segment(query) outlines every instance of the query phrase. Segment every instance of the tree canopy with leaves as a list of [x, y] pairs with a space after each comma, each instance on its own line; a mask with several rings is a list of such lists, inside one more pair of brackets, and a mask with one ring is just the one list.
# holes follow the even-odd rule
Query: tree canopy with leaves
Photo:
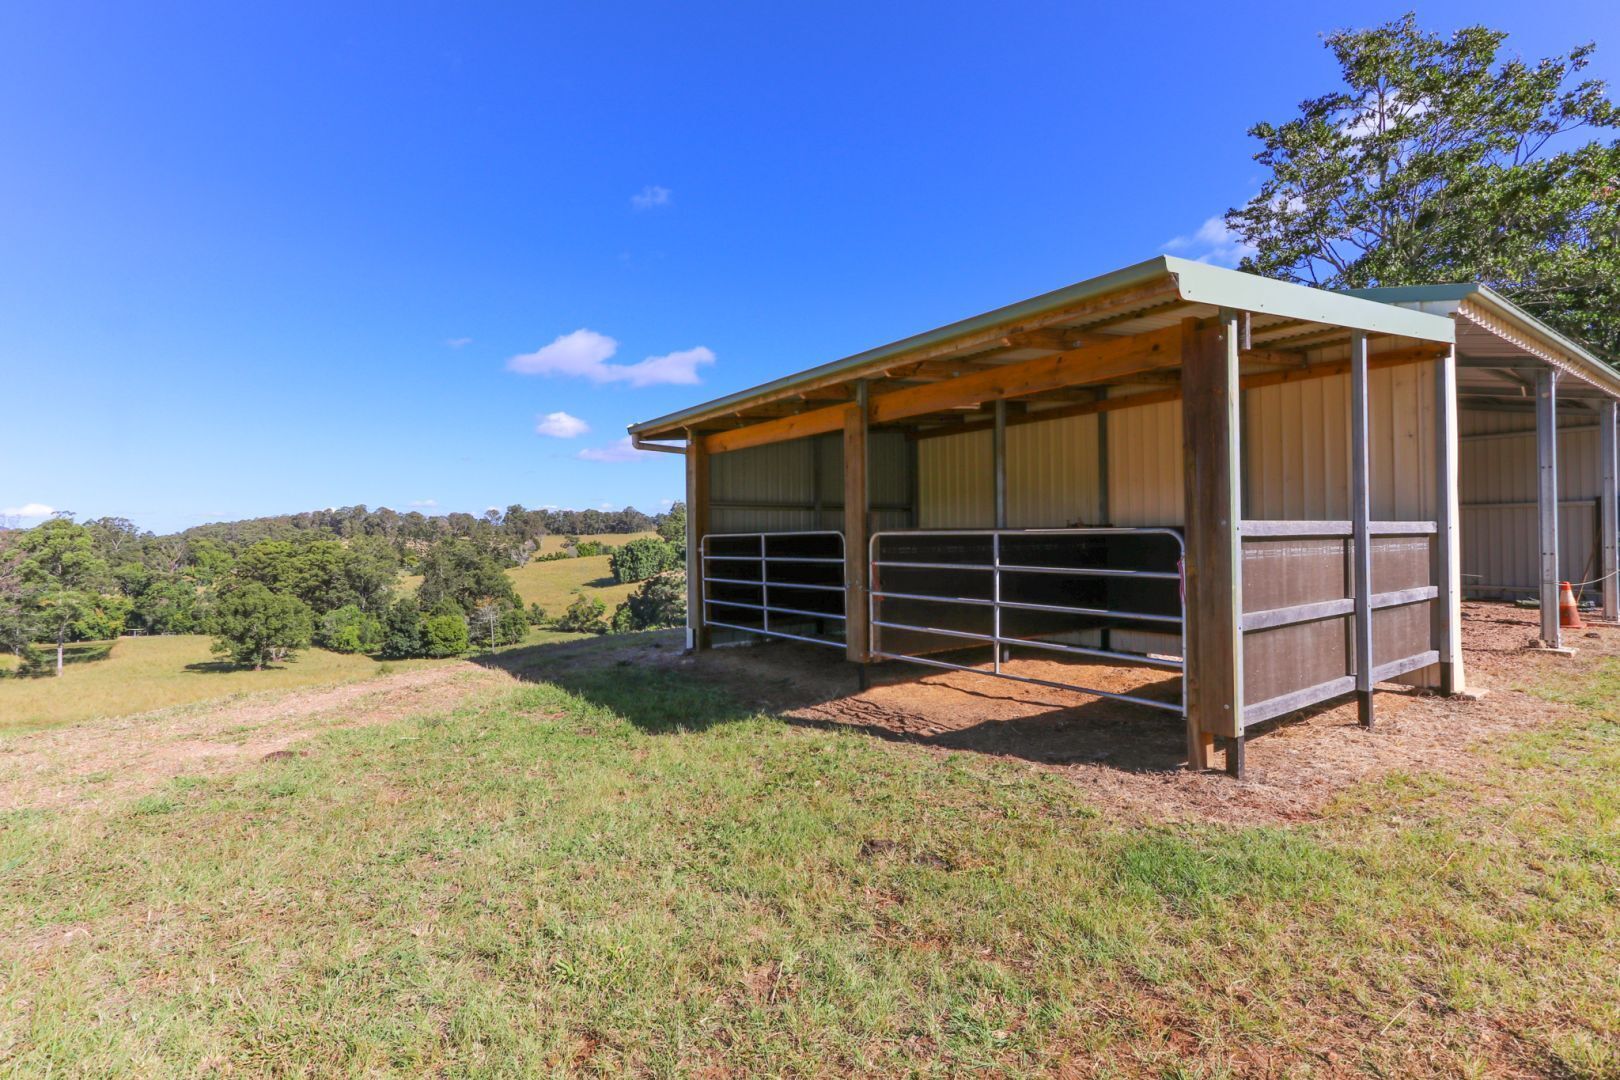
[[1582, 44], [1565, 55], [1528, 63], [1503, 51], [1507, 35], [1479, 25], [1446, 36], [1424, 33], [1410, 14], [1375, 29], [1334, 31], [1324, 41], [1340, 65], [1344, 87], [1302, 103], [1299, 116], [1280, 124], [1262, 122], [1249, 130], [1264, 146], [1255, 158], [1269, 172], [1255, 198], [1226, 214], [1227, 227], [1254, 251], [1241, 268], [1281, 279], [1332, 288], [1479, 282], [1496, 289], [1542, 320], [1614, 359], [1620, 357], [1620, 140], [1609, 136], [1620, 120], [1603, 81], [1581, 77], [1595, 46]]

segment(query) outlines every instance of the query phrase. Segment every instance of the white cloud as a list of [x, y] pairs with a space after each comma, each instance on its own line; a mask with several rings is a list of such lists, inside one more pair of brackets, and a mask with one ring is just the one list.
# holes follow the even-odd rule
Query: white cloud
[[1351, 115], [1341, 125], [1341, 132], [1356, 142], [1376, 135], [1386, 133], [1401, 123], [1419, 119], [1430, 111], [1431, 105], [1424, 98], [1416, 98], [1408, 102], [1398, 90], [1392, 90], [1380, 96], [1376, 93], [1368, 92], [1357, 102]]
[[646, 452], [636, 449], [628, 435], [607, 446], [582, 449], [577, 454], [578, 459], [586, 461], [604, 463], [613, 463], [639, 460], [648, 456]]
[[658, 185], [647, 185], [640, 192], [633, 195], [630, 200], [632, 207], [637, 210], [645, 210], [670, 205], [672, 193], [668, 188]]
[[469, 337], [457, 337], [445, 340], [445, 345], [453, 349], [460, 349], [471, 343], [473, 339]]
[[30, 502], [20, 506], [0, 508], [0, 517], [6, 518], [33, 519], [40, 519], [48, 517], [56, 512], [54, 508], [48, 505], [36, 502]]
[[650, 356], [634, 364], [614, 364], [608, 362], [618, 351], [618, 341], [595, 331], [583, 328], [559, 337], [534, 352], [510, 357], [507, 370], [525, 374], [578, 377], [597, 383], [626, 382], [633, 388], [666, 384], [691, 385], [699, 383], [698, 367], [714, 363], [715, 357], [712, 351], [702, 346], [658, 356]]
[[697, 373], [698, 367], [715, 363], [714, 352], [705, 347], [699, 346], [691, 349], [677, 351], [660, 356], [651, 356], [635, 364], [624, 366], [622, 378], [626, 379], [632, 387], [666, 384], [693, 385], [702, 382]]
[[576, 438], [590, 431], [589, 425], [583, 420], [564, 411], [559, 411], [544, 415], [537, 423], [535, 430], [537, 434], [562, 439]]
[[431, 499], [415, 500], [410, 502], [408, 507], [419, 509], [430, 509], [438, 507], [437, 500]]
[[1191, 235], [1176, 236], [1165, 243], [1166, 250], [1182, 252], [1198, 261], [1225, 266], [1236, 266], [1243, 258], [1254, 255], [1257, 249], [1228, 228], [1223, 217], [1210, 217]]

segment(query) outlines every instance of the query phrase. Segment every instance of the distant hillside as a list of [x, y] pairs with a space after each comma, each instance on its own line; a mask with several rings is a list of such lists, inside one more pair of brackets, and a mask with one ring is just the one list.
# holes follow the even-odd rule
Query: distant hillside
[[343, 539], [364, 536], [382, 538], [400, 549], [422, 547], [448, 537], [466, 537], [482, 541], [490, 548], [517, 551], [538, 549], [540, 538], [550, 535], [629, 535], [652, 531], [668, 514], [649, 515], [630, 506], [618, 511], [541, 509], [533, 511], [515, 503], [504, 511], [491, 510], [480, 516], [460, 512], [429, 516], [417, 511], [400, 512], [384, 507], [372, 509], [362, 505], [199, 525], [176, 535], [187, 541], [211, 539], [236, 549], [265, 539], [292, 539], [313, 534]]

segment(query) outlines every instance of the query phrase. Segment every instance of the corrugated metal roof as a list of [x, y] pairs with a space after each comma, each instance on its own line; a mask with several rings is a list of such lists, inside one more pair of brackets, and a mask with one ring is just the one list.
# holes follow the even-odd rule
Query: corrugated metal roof
[[[1432, 313], [1452, 315], [1466, 304], [1475, 306], [1508, 323], [1589, 383], [1616, 396], [1620, 396], [1620, 374], [1615, 367], [1573, 340], [1555, 330], [1487, 286], [1477, 283], [1373, 288], [1346, 290], [1345, 295]], [[1457, 342], [1461, 354], [1487, 357], [1521, 357], [1527, 355], [1523, 349], [1493, 334], [1494, 341], [1485, 339], [1488, 329], [1469, 327], [1459, 335]]]
[[[679, 428], [792, 393], [813, 383], [856, 378], [921, 351], [992, 332], [1010, 331], [1027, 322], [1059, 317], [1064, 309], [1133, 288], [1166, 282], [1182, 304], [1206, 308], [1224, 307], [1306, 323], [1448, 343], [1455, 341], [1451, 319], [1351, 296], [1278, 281], [1176, 257], [1163, 255], [1122, 269], [703, 403], [628, 427], [633, 436], [661, 432], [668, 438]], [[1154, 322], [1187, 316], [1159, 311], [1155, 313]]]

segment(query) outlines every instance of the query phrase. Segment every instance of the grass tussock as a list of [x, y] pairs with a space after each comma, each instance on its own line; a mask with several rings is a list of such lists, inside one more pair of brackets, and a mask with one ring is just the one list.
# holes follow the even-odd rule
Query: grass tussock
[[1063, 778], [1021, 764], [811, 729], [752, 714], [677, 676], [609, 664], [431, 717], [326, 735], [307, 752], [224, 780], [180, 780], [107, 814], [15, 813], [0, 826], [0, 1066], [13, 1073], [472, 1074], [1032, 1074], [1053, 1071], [1202, 1076], [1242, 1073], [1489, 1075], [1512, 1070], [1594, 1077], [1620, 1076], [1620, 728], [1614, 671], [1582, 700], [1582, 721], [1518, 740], [1488, 761], [1477, 786], [1402, 775], [1353, 791], [1318, 822], [1292, 827], [1142, 826], [1108, 819]]

